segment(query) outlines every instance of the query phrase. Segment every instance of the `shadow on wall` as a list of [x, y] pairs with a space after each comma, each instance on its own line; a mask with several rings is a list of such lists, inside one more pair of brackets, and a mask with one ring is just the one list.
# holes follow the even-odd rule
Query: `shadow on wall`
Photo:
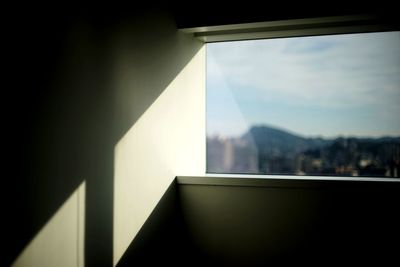
[[69, 198], [65, 202], [46, 224], [37, 234], [34, 238], [24, 249], [15, 261], [13, 262], [12, 267], [34, 266], [50, 267], [53, 266], [65, 267], [74, 266], [84, 266], [84, 240], [85, 188], [85, 183], [83, 182]]
[[[117, 47], [118, 56], [113, 57], [119, 59], [116, 72], [117, 107], [121, 108], [121, 114], [132, 114], [132, 117], [116, 116], [135, 122], [115, 146], [114, 173], [114, 264], [116, 264], [158, 202], [173, 179], [179, 174], [202, 175], [205, 170], [205, 91], [205, 53], [201, 43], [188, 36], [178, 34], [172, 24], [168, 26], [164, 24], [165, 28], [158, 28], [157, 40], [152, 36], [145, 36], [137, 44], [131, 40], [122, 41], [123, 47]], [[154, 93], [158, 97], [144, 113], [136, 109], [142, 105], [141, 100], [149, 101], [148, 97]], [[165, 88], [159, 92], [160, 82], [170, 76], [170, 71], [174, 72], [175, 78], [168, 84], [164, 84]], [[163, 17], [154, 18], [153, 23]], [[144, 44], [148, 50], [142, 50]], [[190, 62], [186, 61], [190, 55]]]
[[100, 69], [96, 63], [101, 55], [94, 36], [94, 29], [87, 21], [80, 19], [76, 15], [35, 13], [30, 9], [29, 13], [21, 11], [15, 14], [14, 21], [10, 22], [10, 31], [7, 39], [10, 43], [8, 67], [10, 71], [8, 89], [4, 93], [9, 104], [1, 107], [6, 109], [3, 114], [7, 114], [5, 122], [6, 128], [4, 170], [8, 179], [3, 181], [2, 203], [5, 208], [3, 215], [5, 226], [3, 243], [7, 249], [0, 259], [5, 266], [10, 265], [22, 251], [27, 244], [31, 241], [83, 181], [90, 176], [90, 169], [99, 158], [92, 151], [97, 145], [101, 136], [94, 135], [93, 120], [102, 114], [96, 114], [95, 105], [100, 105], [101, 95], [93, 100], [93, 94], [99, 90], [96, 85], [103, 82], [97, 78]]
[[336, 266], [344, 263], [364, 265], [374, 263], [379, 266], [397, 266], [399, 261], [397, 240], [400, 238], [399, 219], [396, 212], [398, 204], [397, 198], [400, 187], [400, 183], [396, 182], [305, 180], [285, 180], [265, 186], [256, 185], [259, 181], [253, 180], [254, 186], [227, 185], [228, 177], [223, 185], [218, 183], [218, 179], [209, 178], [210, 184], [183, 184], [174, 180], [124, 254], [117, 266], [151, 265], [161, 262], [167, 266], [274, 266], [304, 264], [311, 266]]
[[398, 195], [400, 187], [400, 182], [347, 181], [285, 180], [282, 186], [259, 187], [261, 186], [227, 186], [179, 184], [178, 189], [181, 213], [190, 244], [204, 260], [209, 262], [208, 266], [284, 266], [288, 265], [337, 266], [346, 263], [353, 265], [362, 265], [397, 266], [399, 262], [397, 241], [400, 237], [398, 210]]
[[173, 18], [170, 14], [161, 12], [156, 12], [152, 14], [142, 15], [139, 19], [121, 21], [112, 31], [110, 42], [112, 46], [112, 53], [110, 56], [112, 60], [113, 68], [112, 86], [114, 91], [115, 111], [115, 116], [118, 141], [135, 123], [176, 77], [189, 62], [203, 45], [201, 42], [185, 34], [178, 32]]
[[[200, 48], [201, 44], [177, 32], [172, 18], [165, 11], [145, 12], [137, 8], [127, 9], [82, 12], [69, 10], [48, 12], [37, 8], [18, 9], [9, 11], [11, 15], [4, 33], [5, 63], [10, 74], [5, 76], [3, 97], [9, 105], [2, 105], [4, 144], [3, 152], [4, 180], [2, 186], [1, 202], [5, 207], [2, 216], [5, 251], [0, 257], [1, 265], [8, 266], [43, 227], [82, 182], [86, 182], [85, 266], [111, 266], [113, 259], [113, 167], [115, 145], [187, 64]], [[222, 14], [215, 14], [215, 19]]]
[[174, 179], [142, 227], [126, 250], [116, 266], [158, 266], [161, 262], [167, 266], [213, 266], [210, 260], [206, 256], [195, 244], [192, 239], [184, 219], [181, 207], [182, 206], [179, 194], [179, 186], [175, 178]]
[[[121, 258], [117, 266], [133, 266], [137, 265], [142, 266], [146, 265], [159, 264], [161, 259], [163, 263], [178, 263], [177, 250], [183, 242], [188, 245], [191, 244], [186, 241], [182, 230], [184, 227], [180, 212], [176, 180], [174, 180], [169, 187], [147, 220]], [[183, 253], [179, 250], [179, 254]]]
[[[3, 95], [12, 106], [3, 107], [3, 114], [8, 114], [4, 124], [6, 129], [5, 166], [9, 178], [3, 186], [7, 192], [2, 194], [1, 200], [4, 206], [5, 236], [6, 251], [1, 257], [1, 265], [8, 266], [14, 261], [30, 241], [34, 238], [81, 183], [86, 181], [85, 212], [85, 266], [111, 266], [113, 250], [113, 175], [114, 147], [117, 142], [164, 90], [199, 49], [201, 44], [186, 46], [196, 41], [177, 32], [173, 19], [167, 11], [136, 10], [129, 13], [121, 10], [112, 15], [108, 11], [93, 13], [60, 11], [46, 14], [35, 9], [28, 12], [18, 10], [6, 36], [9, 43], [9, 57], [5, 61], [11, 73], [8, 77], [9, 88]], [[57, 238], [50, 234], [48, 238]]]

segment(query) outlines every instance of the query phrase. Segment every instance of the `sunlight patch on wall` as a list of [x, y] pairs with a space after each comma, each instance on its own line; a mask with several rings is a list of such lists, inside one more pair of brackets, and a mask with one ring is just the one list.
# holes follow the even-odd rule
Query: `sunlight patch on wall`
[[26, 247], [11, 266], [15, 267], [36, 266], [45, 267], [49, 266], [68, 267], [73, 266], [84, 267], [84, 243], [85, 185], [84, 181], [81, 184], [66, 201]]
[[116, 265], [170, 184], [177, 175], [204, 175], [205, 171], [205, 50], [204, 46], [175, 78], [118, 143], [115, 148], [114, 201], [114, 266]]

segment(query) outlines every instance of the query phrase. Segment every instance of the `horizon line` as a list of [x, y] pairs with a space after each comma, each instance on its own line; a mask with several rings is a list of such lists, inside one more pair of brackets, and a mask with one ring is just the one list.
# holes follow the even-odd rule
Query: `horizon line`
[[236, 135], [224, 135], [219, 133], [215, 133], [211, 134], [206, 133], [206, 138], [211, 137], [234, 138], [240, 138], [242, 137], [249, 132], [251, 128], [258, 127], [264, 127], [282, 131], [295, 136], [307, 139], [333, 139], [344, 138], [348, 139], [352, 138], [365, 139], [371, 139], [394, 138], [400, 138], [400, 134], [398, 135], [387, 134], [383, 135], [374, 136], [370, 135], [362, 135], [348, 134], [350, 135], [342, 134], [334, 135], [329, 137], [319, 134], [321, 135], [307, 135], [301, 134], [283, 127], [278, 126], [274, 126], [270, 124], [255, 124], [251, 126], [244, 132], [244, 133]]

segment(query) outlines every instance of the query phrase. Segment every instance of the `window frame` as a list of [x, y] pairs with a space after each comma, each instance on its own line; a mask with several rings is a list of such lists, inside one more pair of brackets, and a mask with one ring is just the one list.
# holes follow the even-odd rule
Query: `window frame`
[[[197, 27], [180, 29], [180, 31], [193, 36], [205, 44], [217, 42], [281, 38], [332, 35], [352, 33], [362, 33], [375, 32], [396, 31], [400, 31], [400, 26], [395, 23], [386, 20], [382, 16], [368, 15], [358, 15], [326, 17], [284, 20], [224, 25]], [[312, 180], [352, 181], [400, 182], [400, 178], [347, 176], [319, 175], [294, 175], [256, 174], [251, 174], [209, 173], [205, 170], [205, 178], [238, 178], [257, 179]], [[205, 162], [208, 162], [206, 157]]]

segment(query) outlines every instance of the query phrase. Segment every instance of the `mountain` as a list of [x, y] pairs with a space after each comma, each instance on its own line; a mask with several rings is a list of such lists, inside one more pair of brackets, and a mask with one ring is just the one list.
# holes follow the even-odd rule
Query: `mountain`
[[267, 154], [277, 156], [284, 155], [287, 157], [295, 153], [297, 153], [312, 149], [323, 147], [332, 143], [332, 140], [330, 140], [319, 138], [306, 138], [290, 133], [286, 131], [266, 126], [254, 126], [241, 138], [248, 139], [252, 139], [256, 145], [259, 153], [263, 154]]
[[219, 173], [248, 173], [271, 174], [293, 174], [326, 175], [380, 176], [400, 177], [400, 137], [364, 138], [351, 137], [347, 138], [340, 137], [331, 139], [319, 138], [308, 138], [283, 130], [263, 125], [251, 127], [248, 132], [238, 138], [207, 139], [207, 171]]

